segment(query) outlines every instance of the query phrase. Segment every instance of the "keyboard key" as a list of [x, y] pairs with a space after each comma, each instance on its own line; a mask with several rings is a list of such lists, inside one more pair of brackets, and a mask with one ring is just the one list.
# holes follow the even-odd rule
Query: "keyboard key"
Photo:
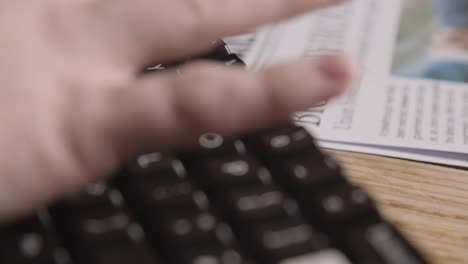
[[[139, 218], [152, 218], [157, 217], [158, 210], [164, 210], [173, 208], [177, 210], [181, 210], [199, 208], [201, 209], [209, 207], [209, 202], [204, 192], [194, 185], [188, 178], [185, 170], [185, 166], [180, 163], [180, 167], [183, 168], [183, 177], [179, 177], [173, 169], [171, 174], [166, 170], [147, 177], [137, 177], [139, 176], [121, 174], [116, 179], [116, 183], [122, 191], [125, 198], [131, 209], [137, 214]], [[179, 164], [179, 160], [175, 160]]]
[[311, 194], [309, 199], [300, 200], [300, 204], [310, 218], [317, 220], [320, 225], [327, 230], [337, 230], [354, 221], [360, 221], [365, 217], [378, 217], [378, 213], [374, 208], [374, 204], [365, 191], [359, 188], [349, 185], [341, 184], [329, 188], [317, 194]]
[[54, 214], [54, 220], [57, 224], [58, 231], [65, 243], [65, 246], [70, 249], [72, 257], [78, 264], [86, 264], [90, 263], [95, 264], [106, 264], [113, 258], [109, 254], [117, 252], [122, 252], [122, 261], [126, 258], [125, 254], [131, 255], [138, 253], [142, 257], [134, 259], [141, 259], [142, 263], [150, 263], [155, 262], [152, 256], [146, 247], [146, 236], [142, 227], [126, 212], [120, 209], [108, 210], [80, 210], [73, 213], [73, 211], [67, 211], [68, 208], [61, 208], [60, 214]]
[[292, 154], [297, 154], [304, 151], [311, 153], [317, 153], [318, 149], [316, 148], [314, 140], [305, 129], [291, 124], [289, 125], [269, 130], [259, 135], [254, 135], [247, 138], [248, 146], [255, 152], [261, 152], [262, 156], [266, 155], [269, 159], [282, 158]]
[[298, 213], [298, 208], [296, 202], [286, 196], [284, 192], [273, 186], [261, 185], [243, 189], [242, 191], [234, 191], [228, 194], [227, 199], [227, 205], [231, 212], [231, 216], [246, 224], [252, 223], [264, 220], [293, 216]]
[[207, 133], [202, 135], [198, 138], [197, 145], [195, 149], [183, 154], [182, 156], [184, 160], [190, 163], [192, 161], [202, 160], [205, 158], [217, 158], [225, 156], [243, 155], [246, 151], [244, 143], [240, 140], [231, 140], [227, 139], [221, 135], [216, 133]]
[[[327, 249], [320, 251], [283, 260], [278, 264], [352, 264], [346, 256], [339, 251], [335, 249]], [[367, 263], [366, 261], [362, 263]], [[371, 263], [373, 262], [368, 262]]]
[[37, 216], [34, 216], [13, 224], [3, 227], [0, 231], [0, 254], [3, 264], [47, 264], [56, 263], [53, 255], [56, 248], [50, 233], [46, 230], [44, 226]]
[[276, 170], [275, 179], [286, 187], [291, 194], [303, 194], [308, 195], [312, 192], [320, 191], [324, 186], [341, 182], [345, 184], [346, 180], [342, 175], [336, 163], [327, 157], [324, 158], [319, 155], [302, 155], [298, 157], [291, 158], [281, 162], [280, 163], [281, 170]]
[[132, 226], [130, 225], [137, 225], [132, 220], [130, 216], [124, 212], [117, 212], [110, 214], [91, 215], [83, 216], [75, 216], [73, 220], [71, 220], [67, 230], [76, 234], [76, 239], [81, 241], [83, 243], [105, 243], [109, 241], [124, 240], [129, 239], [129, 230]]
[[108, 242], [133, 240], [137, 243], [144, 239], [144, 233], [140, 226], [136, 223], [131, 215], [123, 208], [96, 207], [82, 208], [78, 208], [62, 203], [51, 210], [53, 221], [59, 233], [67, 244], [71, 244], [78, 246], [88, 247], [90, 245], [108, 244]]
[[177, 179], [170, 181], [161, 183], [157, 182], [135, 182], [134, 187], [133, 198], [135, 203], [140, 203], [147, 210], [170, 210], [171, 208], [181, 210], [188, 208], [199, 208], [203, 209], [209, 207], [209, 202], [204, 192], [194, 186], [192, 182], [184, 179]]
[[152, 206], [161, 208], [184, 203], [190, 202], [196, 189], [194, 185], [190, 181], [186, 180], [177, 180], [161, 184], [146, 184], [142, 190], [146, 201], [148, 206], [150, 205]]
[[[110, 184], [106, 183], [96, 183], [86, 187], [83, 192], [75, 196], [63, 200], [55, 206], [51, 210], [53, 220], [58, 227], [60, 227], [62, 232], [76, 232], [73, 234], [81, 239], [93, 241], [96, 239], [92, 234], [100, 234], [104, 235], [110, 233], [110, 230], [115, 229], [117, 226], [129, 222], [131, 217], [125, 212], [125, 202], [121, 192]], [[84, 237], [92, 236], [88, 238]]]
[[108, 183], [104, 182], [96, 182], [85, 187], [84, 191], [77, 195], [67, 198], [63, 200], [63, 204], [65, 204], [69, 207], [73, 207], [76, 209], [81, 208], [98, 207], [105, 208], [103, 207], [112, 208], [122, 208], [124, 205], [124, 201], [121, 193], [115, 187]]
[[132, 263], [145, 264], [158, 264], [163, 263], [149, 252], [151, 251], [145, 246], [143, 245], [122, 245], [118, 246], [114, 246], [110, 247], [102, 248], [98, 251], [94, 253], [94, 258], [91, 263], [89, 259], [80, 263], [85, 264], [128, 264]]
[[403, 263], [410, 264], [422, 264], [427, 263], [405, 239], [397, 232], [395, 228], [388, 224], [383, 222], [375, 222], [371, 224], [361, 224], [349, 230], [346, 234], [344, 239], [344, 243], [347, 251], [357, 263], [370, 263], [393, 264], [399, 264]]
[[302, 219], [293, 217], [279, 222], [263, 223], [257, 226], [254, 232], [255, 234], [253, 238], [254, 243], [253, 247], [255, 254], [257, 254], [263, 263], [276, 263], [281, 260], [290, 258], [313, 252], [326, 247], [328, 242], [325, 236], [312, 229], [312, 227]]
[[[218, 231], [223, 232], [222, 228], [226, 228], [226, 224], [222, 223], [211, 211], [195, 211], [193, 212], [187, 211], [185, 212], [176, 214], [169, 212], [162, 215], [159, 220], [159, 230], [163, 237], [174, 246], [202, 244], [211, 244], [216, 243], [220, 240], [218, 236]], [[233, 242], [234, 238], [229, 238], [225, 237], [222, 239], [227, 239]], [[227, 234], [221, 234], [225, 236]]]
[[245, 186], [262, 183], [267, 184], [271, 183], [271, 174], [267, 169], [263, 167], [255, 160], [251, 157], [246, 155], [244, 156], [235, 156], [218, 159], [210, 159], [205, 162], [207, 170], [206, 174], [202, 172], [199, 173], [206, 176], [203, 180], [208, 183], [209, 186], [213, 186], [218, 189], [223, 187], [232, 188], [238, 188]]
[[228, 248], [220, 246], [214, 246], [210, 247], [198, 248], [193, 248], [189, 249], [184, 252], [181, 252], [181, 258], [175, 263], [186, 264], [248, 264], [246, 263], [253, 264], [253, 263], [247, 260], [239, 251], [232, 248]]
[[152, 178], [157, 176], [162, 177], [161, 175], [166, 174], [172, 175], [176, 177], [182, 178], [186, 176], [185, 168], [180, 161], [173, 156], [156, 152], [138, 156], [138, 157], [128, 164], [127, 168], [132, 177], [145, 177]]

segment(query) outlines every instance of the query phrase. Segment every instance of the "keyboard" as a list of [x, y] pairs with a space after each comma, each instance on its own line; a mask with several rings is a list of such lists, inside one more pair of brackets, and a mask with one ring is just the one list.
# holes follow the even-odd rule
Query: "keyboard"
[[[80, 194], [62, 199], [56, 203], [24, 219], [0, 227], [0, 264], [11, 264], [230, 264], [419, 264], [428, 263], [399, 231], [381, 215], [375, 203], [365, 190], [349, 182], [345, 172], [334, 159], [321, 152], [311, 135], [303, 128], [290, 121], [235, 138], [227, 138], [215, 133], [209, 133], [199, 136], [197, 145], [176, 153], [146, 153], [129, 161], [107, 181], [90, 184]], [[169, 64], [158, 64], [144, 69], [144, 74], [154, 74], [196, 59], [208, 59], [222, 62], [227, 66], [244, 64], [236, 54], [232, 54], [222, 41], [217, 41], [210, 53]]]

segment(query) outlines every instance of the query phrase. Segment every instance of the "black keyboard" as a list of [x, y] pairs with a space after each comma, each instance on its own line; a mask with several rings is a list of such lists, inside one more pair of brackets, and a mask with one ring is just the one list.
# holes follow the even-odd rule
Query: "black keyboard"
[[[107, 182], [98, 182], [90, 185], [79, 195], [63, 199], [56, 204], [28, 218], [0, 228], [0, 264], [146, 264], [168, 263], [185, 264], [245, 264], [249, 263], [312, 264], [428, 264], [395, 227], [384, 219], [365, 190], [350, 183], [340, 166], [331, 158], [320, 152], [313, 139], [305, 129], [290, 122], [232, 139], [214, 133], [201, 135], [197, 147], [178, 153], [149, 153], [135, 158]], [[222, 43], [217, 43], [213, 51], [200, 57], [190, 58], [183, 62], [203, 58], [221, 61], [227, 66], [244, 63]], [[159, 64], [145, 69], [147, 75], [166, 69], [176, 67], [184, 62], [168, 64]]]

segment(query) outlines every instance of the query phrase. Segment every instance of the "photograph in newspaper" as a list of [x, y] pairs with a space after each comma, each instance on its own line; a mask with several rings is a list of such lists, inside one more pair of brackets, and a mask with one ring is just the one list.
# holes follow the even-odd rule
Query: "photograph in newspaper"
[[468, 83], [468, 0], [408, 0], [404, 2], [401, 12], [399, 32], [396, 38], [396, 43], [393, 63], [392, 68], [392, 74], [398, 76], [425, 79], [439, 80]]

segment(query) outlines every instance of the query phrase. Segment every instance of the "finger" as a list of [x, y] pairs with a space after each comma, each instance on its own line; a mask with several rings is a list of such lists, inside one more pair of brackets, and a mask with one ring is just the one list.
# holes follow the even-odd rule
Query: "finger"
[[[248, 130], [257, 128], [288, 117], [290, 113], [306, 108], [331, 96], [341, 93], [349, 84], [351, 77], [350, 68], [342, 57], [330, 56], [308, 59], [285, 65], [281, 65], [255, 72], [249, 72], [241, 68], [216, 67], [212, 64], [203, 63], [185, 66], [182, 78], [176, 72], [165, 72], [152, 77], [144, 77], [132, 87], [112, 89], [88, 89], [78, 92], [71, 111], [66, 111], [66, 123], [61, 125], [66, 135], [47, 136], [48, 141], [40, 141], [41, 145], [55, 146], [40, 165], [27, 167], [42, 168], [47, 174], [40, 174], [32, 186], [30, 177], [4, 177], [0, 203], [0, 222], [22, 215], [65, 194], [74, 193], [88, 183], [99, 179], [112, 173], [120, 163], [133, 156], [142, 152], [168, 150], [177, 145], [189, 143], [205, 132], [218, 132], [227, 136], [233, 136]], [[54, 141], [63, 136], [65, 141]], [[26, 173], [19, 176], [31, 175]]]
[[182, 69], [182, 78], [173, 72], [166, 73], [152, 77], [144, 77], [131, 89], [119, 89], [101, 90], [105, 95], [100, 103], [101, 119], [96, 122], [106, 129], [103, 133], [118, 153], [125, 157], [145, 151], [166, 149], [174, 146], [191, 142], [204, 132], [217, 132], [230, 137], [287, 118], [293, 112], [305, 109], [323, 100], [340, 93], [351, 83], [351, 72], [349, 64], [344, 57], [336, 55], [327, 55], [319, 57], [307, 59], [285, 65], [276, 66], [256, 72], [249, 72], [241, 68], [214, 67], [206, 63], [190, 65]]
[[113, 43], [126, 43], [127, 51], [136, 52], [135, 56], [140, 62], [147, 63], [175, 58], [177, 56], [198, 52], [208, 47], [211, 40], [224, 36], [243, 32], [260, 24], [285, 18], [320, 7], [341, 2], [341, 0], [179, 0], [165, 1], [143, 0], [102, 0], [93, 2], [89, 9], [100, 22], [95, 25], [104, 25], [103, 33], [108, 36]]

